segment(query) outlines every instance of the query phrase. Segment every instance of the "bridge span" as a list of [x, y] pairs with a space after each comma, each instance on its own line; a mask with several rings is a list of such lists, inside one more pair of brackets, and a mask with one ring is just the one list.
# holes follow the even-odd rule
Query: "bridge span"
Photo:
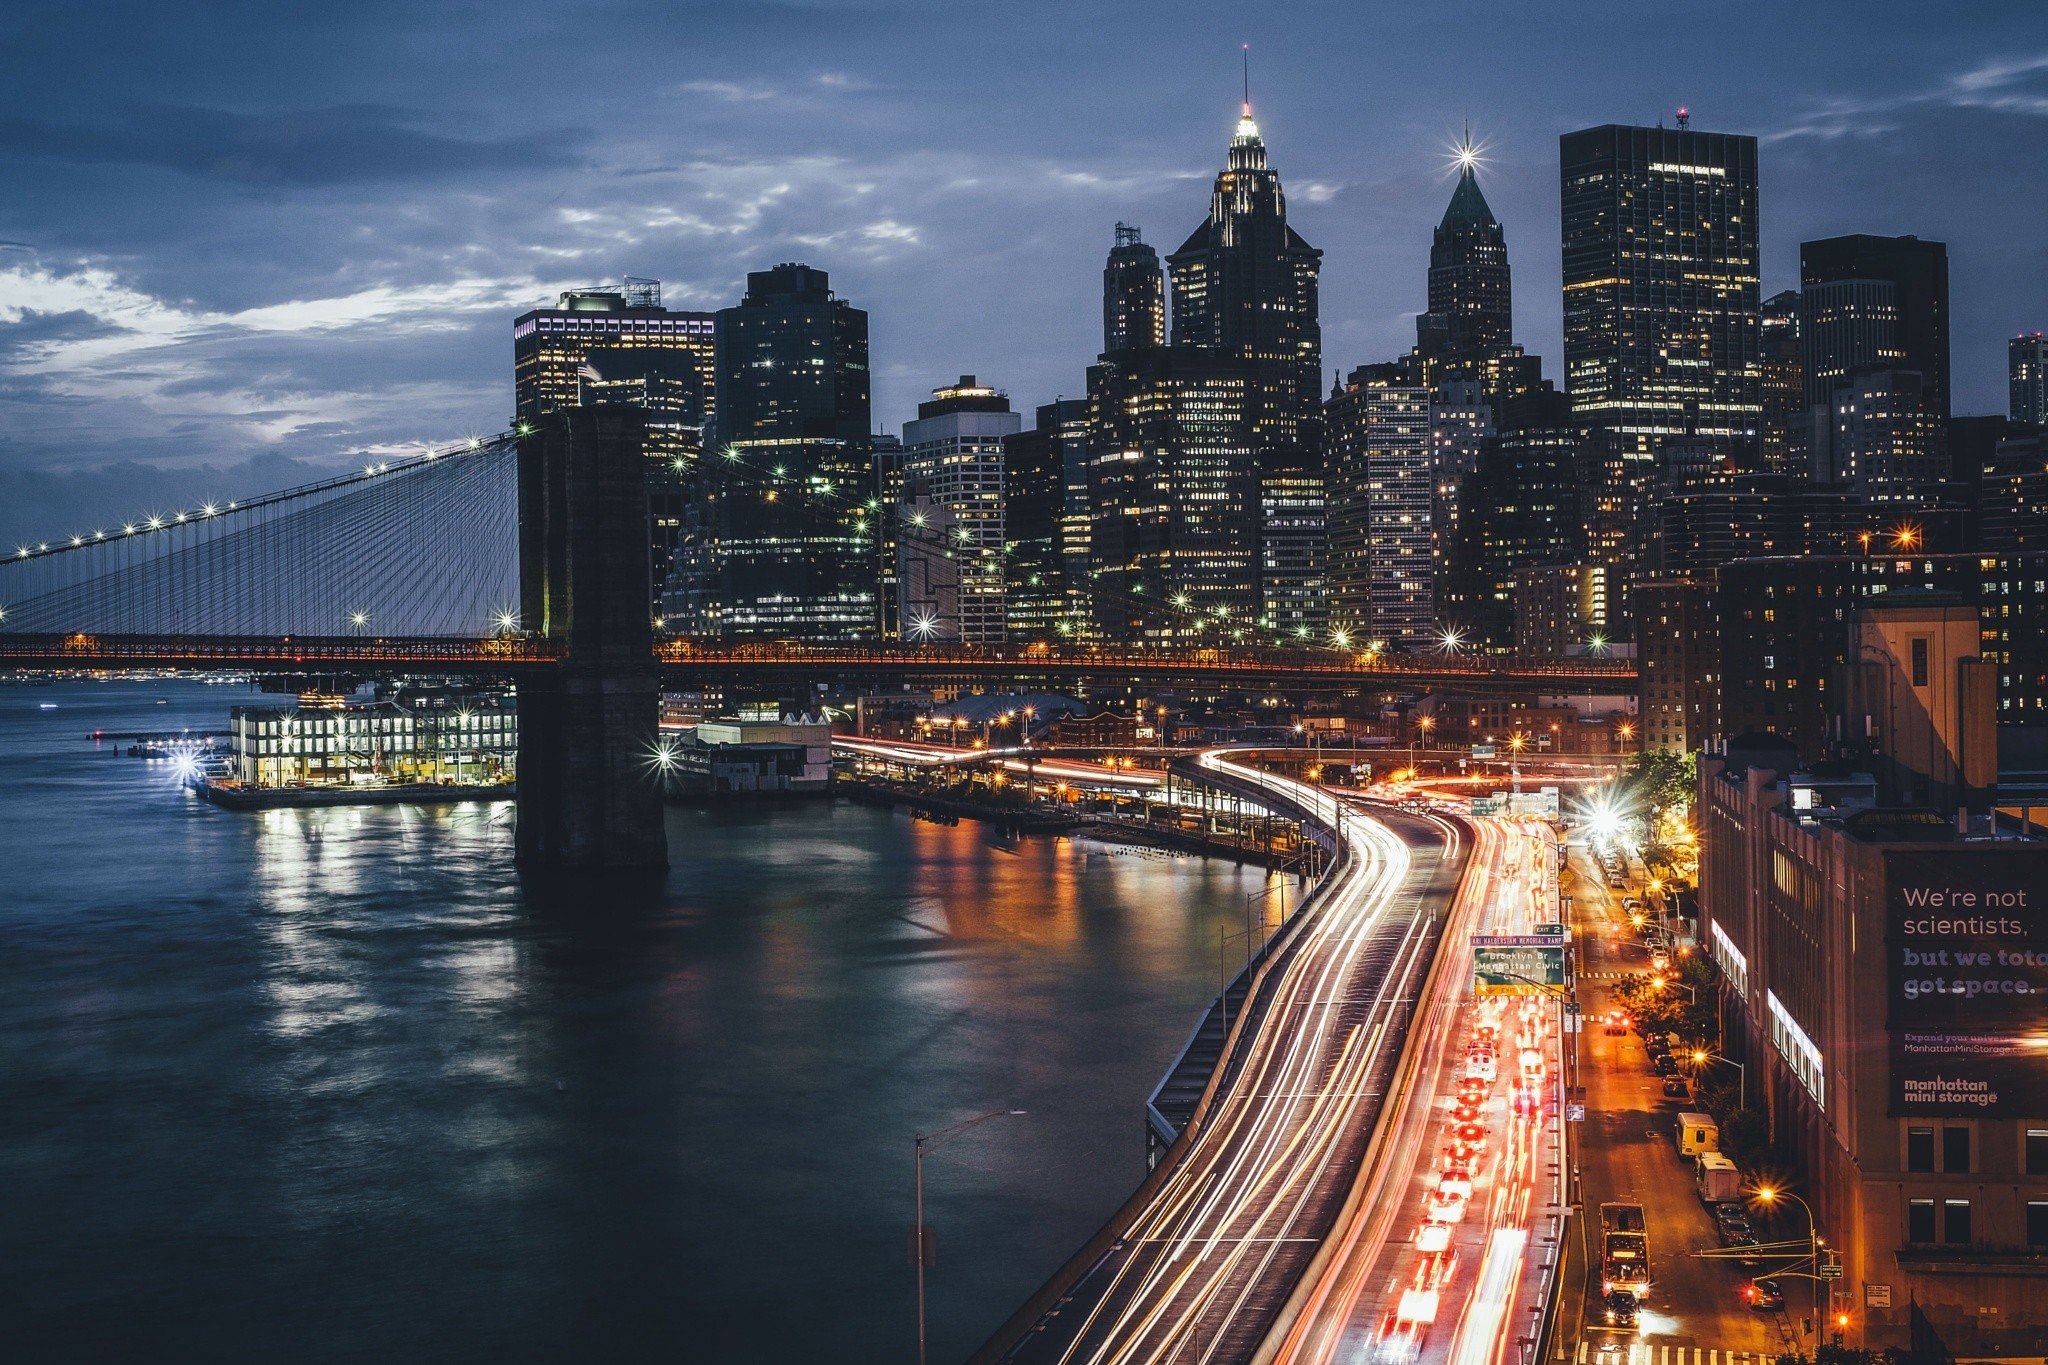
[[[1024, 645], [1012, 648], [902, 643], [832, 644], [706, 640], [667, 637], [653, 641], [652, 659], [668, 683], [729, 684], [835, 681], [850, 684], [918, 681], [989, 686], [1039, 682], [1073, 685], [1138, 683], [1157, 687], [1281, 688], [1298, 691], [1448, 687], [1471, 692], [1632, 690], [1637, 672], [1627, 660], [1542, 661], [1450, 655], [1359, 654], [1314, 650]], [[517, 677], [564, 663], [570, 653], [562, 640], [509, 632], [486, 636], [234, 635], [13, 632], [0, 627], [0, 667], [102, 669], [141, 668], [193, 670], [435, 672]]]

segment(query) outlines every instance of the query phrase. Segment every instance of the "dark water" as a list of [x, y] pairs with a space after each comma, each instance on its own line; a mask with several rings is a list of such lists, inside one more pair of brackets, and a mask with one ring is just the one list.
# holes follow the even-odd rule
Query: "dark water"
[[510, 869], [508, 806], [227, 814], [177, 791], [162, 770], [81, 742], [86, 730], [220, 726], [240, 689], [175, 683], [0, 687], [0, 1305], [0, 1359], [601, 1359], [900, 1361], [913, 1358], [910, 1134], [995, 1108], [1029, 1111], [985, 1124], [929, 1158], [927, 1197], [940, 1257], [930, 1285], [934, 1360], [961, 1358], [1116, 1206], [1142, 1173], [1141, 1101], [1215, 984], [1218, 929], [1264, 876], [1225, 865], [1036, 840], [1006, 847], [980, 826], [944, 828], [845, 803], [669, 813], [674, 869], [659, 892], [584, 887], [567, 897], [526, 889]]

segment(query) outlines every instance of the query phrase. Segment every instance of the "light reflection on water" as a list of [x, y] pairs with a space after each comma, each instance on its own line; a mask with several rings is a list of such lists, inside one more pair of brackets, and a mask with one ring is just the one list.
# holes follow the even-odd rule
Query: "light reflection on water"
[[0, 828], [9, 892], [0, 902], [0, 1253], [20, 1305], [6, 1331], [31, 1359], [203, 1353], [213, 1359], [576, 1358], [668, 1352], [679, 1358], [901, 1360], [911, 1344], [909, 1134], [996, 1107], [1030, 1112], [985, 1126], [929, 1163], [927, 1194], [940, 1248], [931, 1288], [934, 1358], [961, 1357], [1093, 1229], [1142, 1173], [1141, 1101], [1215, 983], [1219, 923], [1237, 924], [1264, 875], [1218, 864], [1043, 841], [1004, 842], [982, 826], [938, 826], [848, 804], [669, 812], [673, 870], [659, 890], [591, 884], [543, 894], [511, 871], [505, 806], [222, 813], [175, 791], [160, 769], [81, 742], [88, 729], [219, 728], [238, 689], [174, 683], [0, 688]]

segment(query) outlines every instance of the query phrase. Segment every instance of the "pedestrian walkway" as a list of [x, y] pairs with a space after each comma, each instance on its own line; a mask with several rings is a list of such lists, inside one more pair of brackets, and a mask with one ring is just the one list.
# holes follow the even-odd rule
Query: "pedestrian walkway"
[[1780, 1358], [1778, 1352], [1740, 1351], [1682, 1345], [1609, 1342], [1597, 1341], [1589, 1338], [1580, 1340], [1577, 1352], [1577, 1365], [1765, 1365]]

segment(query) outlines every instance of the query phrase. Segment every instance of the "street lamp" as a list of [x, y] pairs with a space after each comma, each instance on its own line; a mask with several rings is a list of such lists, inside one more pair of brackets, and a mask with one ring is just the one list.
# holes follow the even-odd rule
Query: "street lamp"
[[1695, 1049], [1690, 1056], [1695, 1067], [1702, 1068], [1711, 1063], [1718, 1063], [1731, 1066], [1738, 1070], [1739, 1099], [1738, 1104], [1740, 1109], [1746, 1109], [1746, 1065], [1724, 1056], [1710, 1053], [1700, 1049]]
[[1006, 1116], [1022, 1116], [1027, 1112], [1019, 1108], [991, 1111], [928, 1134], [919, 1133], [914, 1136], [915, 1170], [915, 1195], [914, 1258], [916, 1266], [918, 1365], [926, 1365], [926, 1298], [925, 1269], [929, 1248], [924, 1216], [924, 1160], [927, 1153], [990, 1120]]
[[1511, 780], [1513, 793], [1519, 796], [1519, 759], [1529, 739], [1525, 733], [1517, 732], [1508, 737], [1508, 745], [1511, 751]]
[[1788, 1191], [1767, 1185], [1757, 1187], [1753, 1192], [1754, 1200], [1771, 1209], [1780, 1198], [1796, 1202], [1805, 1214], [1808, 1224], [1808, 1244], [1814, 1288], [1813, 1328], [1818, 1346], [1822, 1328], [1820, 1258], [1821, 1241], [1817, 1231], [1817, 1221], [1810, 1205], [1802, 1198]]
[[1428, 734], [1435, 724], [1435, 719], [1431, 714], [1417, 717], [1411, 730], [1410, 761], [1409, 767], [1412, 775], [1416, 768], [1416, 731], [1421, 733], [1425, 750], [1427, 748]]

